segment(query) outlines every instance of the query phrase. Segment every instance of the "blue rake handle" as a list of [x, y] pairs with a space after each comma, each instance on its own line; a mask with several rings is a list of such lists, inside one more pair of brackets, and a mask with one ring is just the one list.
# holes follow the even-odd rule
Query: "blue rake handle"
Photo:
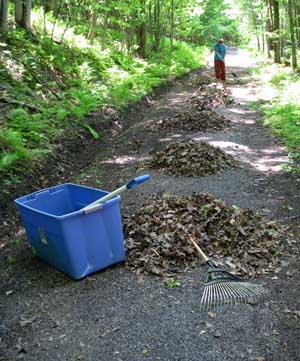
[[143, 175], [138, 177], [137, 177], [132, 180], [126, 184], [112, 192], [111, 192], [90, 204], [82, 209], [83, 213], [86, 214], [96, 211], [102, 208], [102, 203], [103, 203], [108, 200], [113, 198], [118, 195], [119, 195], [127, 190], [132, 189], [136, 187], [145, 181], [151, 178], [150, 177], [149, 175]]

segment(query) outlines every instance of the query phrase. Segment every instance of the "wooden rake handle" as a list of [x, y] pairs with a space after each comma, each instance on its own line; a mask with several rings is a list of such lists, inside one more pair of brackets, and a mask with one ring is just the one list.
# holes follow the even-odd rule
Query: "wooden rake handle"
[[191, 235], [188, 235], [188, 238], [194, 246], [205, 262], [208, 262], [209, 260], [209, 259], [206, 255], [201, 249], [194, 239]]

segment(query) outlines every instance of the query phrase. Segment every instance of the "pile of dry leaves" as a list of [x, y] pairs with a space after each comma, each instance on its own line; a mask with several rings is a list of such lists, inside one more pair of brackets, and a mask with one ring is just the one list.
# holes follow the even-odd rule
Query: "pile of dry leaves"
[[223, 83], [218, 83], [214, 82], [209, 84], [205, 83], [203, 84], [200, 79], [199, 87], [194, 96], [191, 100], [191, 105], [195, 100], [199, 99], [203, 105], [207, 108], [216, 106], [225, 105], [232, 102], [233, 99], [231, 90]]
[[206, 175], [218, 173], [229, 167], [237, 166], [235, 160], [220, 149], [212, 146], [204, 142], [200, 142], [198, 143], [192, 140], [186, 140], [184, 141], [176, 142], [168, 145], [162, 150], [154, 153], [153, 157], [149, 163], [149, 167], [155, 169], [160, 169], [164, 170], [170, 174], [190, 176], [206, 176]]
[[182, 112], [176, 114], [172, 117], [166, 118], [160, 121], [159, 124], [160, 129], [177, 129], [197, 131], [220, 130], [230, 127], [230, 121], [218, 113], [213, 108], [220, 105], [226, 104], [231, 101], [231, 92], [223, 83], [213, 83], [209, 84], [205, 83], [200, 86], [188, 103], [188, 109]]
[[227, 265], [235, 274], [253, 276], [260, 274], [266, 274], [272, 271], [278, 266], [280, 253], [282, 251], [281, 230], [275, 223], [265, 220], [259, 215], [250, 210], [227, 205], [222, 201], [209, 194], [197, 194], [187, 197], [179, 197], [168, 194], [162, 196], [152, 195], [148, 198], [144, 207], [134, 215], [124, 219], [124, 229], [127, 251], [127, 265], [135, 270], [138, 274], [143, 273], [167, 276], [175, 272], [180, 272], [199, 263], [199, 257], [193, 245], [189, 243], [187, 235], [192, 235], [199, 245], [215, 261], [220, 265]]
[[205, 109], [191, 108], [187, 111], [175, 114], [173, 117], [166, 118], [158, 122], [160, 130], [171, 129], [175, 129], [197, 131], [203, 132], [207, 131], [218, 130], [222, 130], [230, 126], [230, 121], [215, 111], [211, 109]]

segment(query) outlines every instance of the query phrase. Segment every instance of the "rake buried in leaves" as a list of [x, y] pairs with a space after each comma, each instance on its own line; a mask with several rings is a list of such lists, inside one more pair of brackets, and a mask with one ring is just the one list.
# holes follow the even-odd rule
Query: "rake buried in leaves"
[[189, 235], [188, 238], [194, 246], [200, 255], [209, 267], [207, 277], [204, 285], [204, 289], [200, 304], [201, 308], [206, 309], [214, 307], [231, 306], [246, 303], [262, 301], [264, 299], [268, 292], [262, 285], [257, 284], [253, 284], [238, 277], [216, 266], [206, 255], [201, 249], [192, 236]]

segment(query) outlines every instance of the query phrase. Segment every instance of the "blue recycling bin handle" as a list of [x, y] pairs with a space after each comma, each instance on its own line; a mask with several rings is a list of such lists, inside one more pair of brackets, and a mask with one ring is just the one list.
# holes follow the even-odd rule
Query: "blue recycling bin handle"
[[82, 213], [87, 214], [96, 211], [103, 208], [103, 203], [110, 199], [114, 198], [115, 196], [119, 195], [129, 189], [131, 189], [139, 185], [150, 178], [150, 176], [148, 175], [143, 175], [138, 177], [137, 177], [132, 180], [126, 184], [112, 192], [111, 192], [90, 204], [82, 209]]
[[149, 175], [143, 175], [135, 178], [131, 181], [126, 184], [126, 188], [129, 189], [131, 189], [137, 186], [143, 182], [151, 178], [150, 177]]

